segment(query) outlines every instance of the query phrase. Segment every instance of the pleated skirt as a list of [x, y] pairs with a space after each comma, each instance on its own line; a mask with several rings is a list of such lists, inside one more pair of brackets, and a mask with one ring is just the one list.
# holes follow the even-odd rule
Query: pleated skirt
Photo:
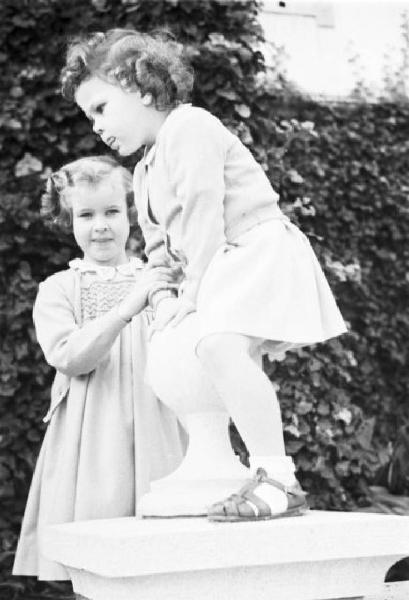
[[259, 339], [265, 353], [275, 353], [295, 347], [313, 344], [327, 340], [348, 331], [324, 273], [307, 237], [284, 215], [255, 226], [240, 235], [217, 251], [203, 276], [197, 300], [198, 332], [197, 343], [203, 338], [214, 333], [233, 332]]

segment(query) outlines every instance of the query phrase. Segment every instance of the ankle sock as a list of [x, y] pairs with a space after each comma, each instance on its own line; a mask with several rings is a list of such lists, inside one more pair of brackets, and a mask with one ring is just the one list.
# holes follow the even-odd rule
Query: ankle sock
[[296, 483], [295, 472], [295, 466], [291, 457], [285, 456], [255, 456], [250, 458], [250, 467], [252, 472], [255, 473], [257, 469], [261, 467], [265, 469], [269, 477], [278, 481], [284, 485], [289, 486]]
[[[251, 471], [255, 473], [258, 468], [263, 468], [267, 471], [268, 476], [286, 486], [290, 486], [296, 483], [295, 472], [295, 466], [291, 457], [283, 456], [255, 456], [250, 458], [250, 465]], [[288, 501], [285, 493], [267, 483], [260, 485], [254, 493], [270, 506], [272, 513], [278, 513], [285, 512], [288, 507]]]

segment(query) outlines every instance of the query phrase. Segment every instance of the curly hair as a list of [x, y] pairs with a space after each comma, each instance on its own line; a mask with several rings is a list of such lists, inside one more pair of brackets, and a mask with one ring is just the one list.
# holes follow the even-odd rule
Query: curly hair
[[142, 95], [151, 94], [156, 108], [160, 110], [170, 109], [188, 100], [192, 91], [194, 78], [193, 71], [184, 53], [183, 46], [175, 41], [168, 32], [163, 31], [149, 34], [127, 29], [110, 29], [106, 33], [98, 32], [73, 39], [68, 48], [65, 65], [61, 74], [62, 93], [67, 99], [74, 100], [75, 93], [81, 83], [94, 75], [114, 84], [118, 84], [127, 91], [139, 90]]
[[109, 156], [91, 156], [78, 159], [64, 166], [50, 176], [47, 181], [46, 190], [41, 199], [41, 208], [40, 212], [46, 222], [57, 226], [65, 232], [71, 231], [72, 225], [72, 208], [69, 198], [69, 192], [79, 185], [97, 186], [110, 179], [122, 186], [125, 192], [128, 218], [131, 225], [136, 224], [137, 220], [137, 214], [134, 202], [132, 179], [132, 175], [126, 168], [121, 166], [116, 160]]

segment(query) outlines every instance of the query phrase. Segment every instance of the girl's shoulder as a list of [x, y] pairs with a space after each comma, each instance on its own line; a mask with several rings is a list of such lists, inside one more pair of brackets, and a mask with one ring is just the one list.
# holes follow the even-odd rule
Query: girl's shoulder
[[75, 272], [70, 268], [56, 272], [39, 283], [39, 292], [44, 292], [48, 294], [62, 294], [70, 296], [74, 293], [76, 276]]
[[59, 271], [49, 276], [39, 283], [38, 291], [35, 302], [35, 306], [54, 304], [67, 304], [72, 305], [74, 301], [76, 293], [76, 277], [70, 268], [65, 270]]
[[172, 145], [184, 139], [193, 139], [200, 140], [212, 138], [217, 139], [223, 143], [227, 141], [231, 141], [232, 134], [222, 122], [213, 114], [203, 108], [190, 105], [181, 105], [170, 114], [163, 129], [162, 135], [165, 145]]
[[40, 286], [63, 286], [70, 283], [74, 281], [75, 275], [71, 268], [67, 268], [57, 272], [47, 277], [41, 282], [40, 281]]
[[227, 129], [217, 117], [207, 110], [201, 107], [193, 106], [190, 104], [184, 104], [175, 109], [171, 114], [171, 118], [169, 124], [175, 127], [181, 127], [186, 124], [206, 127], [209, 126], [217, 127]]

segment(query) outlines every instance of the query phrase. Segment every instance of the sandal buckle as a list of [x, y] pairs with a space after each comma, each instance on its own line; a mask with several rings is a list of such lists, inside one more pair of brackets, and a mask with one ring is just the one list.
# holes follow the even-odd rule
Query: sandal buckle
[[265, 481], [266, 480], [268, 476], [267, 473], [264, 468], [260, 467], [259, 467], [256, 472], [255, 477], [256, 481], [260, 482], [260, 483]]

